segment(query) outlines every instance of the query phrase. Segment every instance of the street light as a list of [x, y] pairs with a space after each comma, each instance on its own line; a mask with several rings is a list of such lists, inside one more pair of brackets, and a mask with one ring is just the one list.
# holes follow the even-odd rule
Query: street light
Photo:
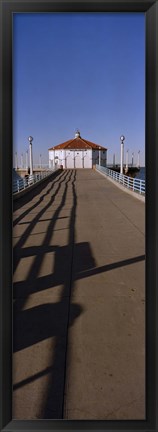
[[134, 151], [132, 154], [132, 166], [133, 168], [134, 160]]
[[125, 171], [127, 174], [128, 170], [128, 158], [129, 150], [127, 150], [126, 153], [126, 166]]
[[18, 167], [18, 159], [17, 152], [15, 152], [15, 168], [17, 171]]
[[101, 147], [99, 145], [99, 167], [101, 164]]
[[138, 158], [137, 167], [140, 168], [140, 149], [138, 152]]
[[33, 141], [33, 137], [31, 136], [28, 137], [29, 142], [32, 142]]
[[84, 149], [82, 152], [82, 166], [84, 169], [84, 159], [87, 155], [87, 151], [85, 155], [84, 154]]
[[32, 144], [33, 138], [34, 137], [30, 136], [28, 138], [30, 145], [30, 175], [33, 175], [33, 159], [32, 148]]
[[40, 168], [42, 167], [42, 157], [41, 153], [39, 158]]
[[124, 144], [125, 136], [123, 135], [122, 134], [120, 138], [121, 142], [121, 158], [120, 169], [120, 173], [123, 174], [123, 170], [124, 156]]
[[26, 172], [28, 169], [28, 150], [26, 150]]
[[21, 167], [23, 170], [23, 152], [21, 155]]

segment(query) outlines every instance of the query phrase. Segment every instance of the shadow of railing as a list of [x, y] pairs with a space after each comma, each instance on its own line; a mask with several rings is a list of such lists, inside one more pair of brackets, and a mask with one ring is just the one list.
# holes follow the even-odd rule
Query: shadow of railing
[[[16, 269], [18, 264], [22, 258], [34, 255], [34, 259], [27, 276], [26, 279], [14, 284], [14, 314], [13, 329], [14, 331], [13, 344], [14, 353], [22, 350], [49, 338], [54, 338], [54, 343], [51, 366], [45, 368], [45, 370], [38, 373], [32, 373], [31, 376], [21, 382], [16, 383], [14, 387], [15, 391], [25, 385], [38, 379], [42, 376], [49, 374], [49, 381], [47, 393], [43, 395], [43, 405], [40, 410], [38, 418], [56, 418], [61, 419], [63, 416], [64, 392], [66, 367], [66, 358], [68, 338], [68, 329], [83, 310], [79, 304], [71, 305], [71, 318], [69, 315], [70, 311], [71, 291], [73, 284], [72, 277], [73, 250], [75, 242], [75, 222], [76, 216], [77, 198], [75, 185], [76, 181], [76, 171], [67, 171], [65, 175], [60, 179], [55, 193], [48, 202], [38, 213], [30, 223], [16, 245], [14, 252], [14, 269]], [[42, 243], [39, 247], [34, 246], [26, 248], [23, 247], [36, 224], [44, 213], [53, 204], [54, 200], [61, 188], [62, 183], [63, 189], [61, 197], [53, 216], [50, 221]], [[67, 202], [67, 197], [68, 189], [72, 188], [72, 204], [70, 214], [68, 229], [68, 240], [66, 245], [61, 247], [50, 244], [57, 220], [61, 217], [60, 214]], [[30, 294], [46, 290], [51, 286], [57, 286], [62, 285], [60, 297], [59, 301], [42, 304], [29, 308], [25, 308], [25, 303]], [[38, 277], [39, 271], [43, 262], [44, 257], [47, 252], [53, 252], [55, 256], [54, 268], [51, 274], [41, 278]], [[93, 260], [91, 267], [95, 264]]]
[[[91, 249], [90, 244], [85, 242], [77, 243], [75, 231], [77, 204], [76, 181], [76, 171], [67, 171], [57, 180], [57, 187], [53, 194], [45, 205], [38, 212], [24, 232], [21, 236], [14, 250], [14, 269], [16, 269], [18, 264], [22, 258], [29, 257], [35, 257], [25, 280], [14, 283], [14, 316], [13, 329], [14, 333], [13, 342], [14, 353], [53, 337], [54, 346], [52, 346], [51, 361], [49, 361], [49, 366], [39, 371], [31, 371], [30, 376], [14, 384], [14, 391], [18, 390], [31, 383], [45, 376], [49, 377], [47, 390], [43, 395], [42, 407], [39, 408], [38, 418], [45, 419], [63, 419], [64, 395], [68, 338], [69, 326], [73, 326], [76, 320], [84, 310], [80, 304], [71, 304], [71, 294], [74, 289], [76, 279], [84, 278], [144, 260], [144, 255], [113, 263], [97, 267]], [[68, 230], [68, 237], [66, 246], [60, 246], [54, 242], [52, 244], [52, 238], [57, 220], [64, 217], [60, 213], [66, 207], [68, 196], [68, 190], [72, 191], [72, 204], [70, 210]], [[26, 241], [32, 233], [34, 228], [46, 211], [50, 210], [56, 196], [58, 198], [52, 219], [47, 218], [49, 223], [43, 240], [40, 246], [36, 246], [24, 247]], [[44, 303], [28, 308], [24, 307], [29, 295], [57, 287], [61, 285], [60, 294], [57, 301]], [[52, 273], [40, 277], [39, 274], [45, 255], [49, 252], [54, 254], [54, 268], [52, 264]], [[77, 257], [84, 257], [84, 260], [78, 260], [78, 265], [74, 268], [73, 264], [74, 254], [77, 262]], [[48, 193], [51, 193], [52, 187], [50, 187]], [[37, 203], [41, 204], [40, 197]], [[21, 415], [23, 419], [23, 413]]]
[[[13, 222], [13, 227], [21, 220], [26, 216], [34, 209], [44, 200], [45, 196], [49, 194], [49, 193], [54, 187], [56, 183], [58, 183], [61, 178], [64, 177], [64, 172], [58, 171], [54, 173], [53, 174], [53, 179], [47, 178], [45, 179], [44, 183], [38, 184], [40, 185], [37, 184], [35, 189], [29, 191], [28, 189], [27, 194], [21, 197], [16, 201], [14, 203], [14, 211], [20, 209], [35, 198], [37, 198], [37, 201], [31, 206], [17, 217]], [[46, 192], [42, 194], [38, 200], [38, 198], [39, 194], [46, 189]], [[57, 178], [56, 180], [54, 179]]]
[[[67, 177], [70, 173], [66, 172], [58, 182], [57, 188], [49, 200], [46, 204], [42, 206], [42, 208], [35, 216], [31, 221], [23, 234], [21, 235], [19, 240], [13, 250], [14, 254], [13, 267], [13, 272], [15, 272], [15, 270], [19, 262], [19, 261], [22, 257], [22, 248], [28, 238], [44, 213], [51, 207], [61, 187], [62, 183], [65, 183], [67, 186], [67, 182], [66, 184], [65, 181]], [[53, 223], [57, 222], [55, 217], [51, 220], [51, 224]], [[59, 209], [58, 210], [58, 214], [63, 205], [63, 201]], [[46, 241], [44, 238], [43, 247], [45, 243], [46, 245]], [[51, 226], [51, 228], [49, 226], [49, 233], [53, 225], [51, 225]], [[49, 188], [51, 192], [51, 190], [53, 186]], [[46, 232], [46, 236], [48, 236], [47, 234]], [[40, 248], [41, 250], [41, 245]]]

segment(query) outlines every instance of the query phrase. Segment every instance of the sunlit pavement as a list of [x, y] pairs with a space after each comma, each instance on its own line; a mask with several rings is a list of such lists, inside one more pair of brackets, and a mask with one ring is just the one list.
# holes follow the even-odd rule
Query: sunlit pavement
[[94, 170], [65, 170], [48, 180], [40, 187], [14, 203], [13, 231], [14, 257], [14, 339], [13, 370], [14, 389], [13, 396], [13, 418], [20, 419], [95, 419], [145, 419], [145, 247], [144, 234], [145, 204], [122, 191]]

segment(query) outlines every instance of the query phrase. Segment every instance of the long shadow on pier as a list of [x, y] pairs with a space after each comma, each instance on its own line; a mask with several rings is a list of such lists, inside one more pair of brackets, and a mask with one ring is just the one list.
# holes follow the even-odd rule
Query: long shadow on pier
[[[66, 365], [66, 356], [68, 332], [68, 326], [73, 324], [75, 319], [81, 314], [82, 310], [80, 305], [76, 304], [71, 307], [71, 320], [69, 317], [71, 290], [73, 285], [71, 272], [72, 268], [73, 252], [75, 241], [75, 224], [77, 201], [75, 186], [76, 178], [76, 172], [72, 171], [66, 171], [58, 180], [57, 188], [47, 203], [40, 209], [21, 236], [14, 250], [14, 272], [23, 257], [34, 255], [34, 260], [25, 281], [21, 281], [14, 284], [14, 295], [15, 299], [14, 306], [13, 337], [13, 344], [14, 352], [22, 350], [49, 338], [54, 338], [54, 345], [52, 349], [52, 363], [42, 371], [32, 373], [28, 378], [16, 383], [14, 387], [15, 391], [31, 382], [33, 382], [41, 377], [49, 374], [49, 382], [47, 394], [43, 394], [43, 406], [38, 414], [38, 418], [56, 418], [61, 419], [63, 416], [64, 392]], [[44, 239], [41, 245], [37, 247], [33, 246], [27, 248], [23, 248], [26, 241], [31, 234], [33, 229], [42, 216], [53, 205], [54, 200], [62, 186], [63, 190], [60, 202], [55, 211], [53, 216], [50, 220]], [[71, 189], [73, 201], [70, 213], [68, 231], [68, 241], [66, 246], [51, 245], [50, 240], [55, 229], [56, 220], [60, 218], [60, 212], [65, 207], [68, 192], [68, 188]], [[25, 308], [25, 304], [29, 295], [33, 292], [36, 293], [54, 286], [58, 286], [60, 282], [62, 285], [59, 301], [42, 304], [29, 308]], [[47, 252], [53, 252], [55, 256], [54, 270], [52, 264], [52, 274], [42, 278], [38, 277], [39, 271], [42, 265], [44, 257]], [[87, 268], [94, 268], [95, 262], [91, 256]], [[51, 192], [51, 186], [48, 191]]]
[[[75, 321], [83, 311], [80, 304], [72, 304], [70, 313], [71, 293], [74, 286], [75, 280], [85, 278], [98, 273], [109, 271], [122, 266], [129, 265], [144, 260], [144, 255], [109, 264], [96, 268], [96, 264], [89, 244], [85, 242], [77, 244], [75, 236], [75, 227], [77, 203], [76, 184], [76, 171], [65, 171], [53, 181], [48, 184], [48, 189], [39, 197], [35, 203], [31, 204], [31, 199], [35, 199], [35, 195], [30, 196], [30, 204], [29, 209], [25, 210], [18, 218], [19, 225], [26, 225], [26, 229], [20, 237], [14, 249], [14, 272], [25, 257], [34, 257], [33, 261], [28, 273], [26, 279], [14, 283], [14, 296], [15, 300], [14, 305], [13, 342], [14, 352], [18, 353], [26, 348], [30, 348], [39, 343], [48, 339], [52, 338], [52, 351], [50, 355], [49, 363], [44, 367], [40, 366], [40, 359], [37, 358], [38, 368], [30, 370], [30, 376], [21, 378], [14, 384], [14, 391], [22, 389], [29, 384], [35, 385], [36, 381], [44, 377], [48, 378], [47, 390], [43, 394], [42, 407], [39, 407], [38, 418], [45, 419], [63, 419], [64, 394], [66, 367], [66, 361], [69, 325], [73, 325]], [[69, 222], [68, 227], [68, 237], [67, 244], [61, 247], [52, 240], [53, 235], [56, 230], [56, 222], [63, 217]], [[33, 230], [42, 219], [49, 222], [44, 238], [39, 246], [34, 245], [26, 247], [25, 243], [33, 234]], [[32, 293], [39, 294], [39, 300], [42, 291], [47, 294], [49, 289], [55, 288], [60, 286], [60, 294], [55, 298], [52, 290], [52, 301], [43, 303], [41, 299], [37, 305], [30, 306], [28, 309], [26, 302]], [[44, 258], [47, 253], [52, 253], [52, 273], [43, 276], [39, 276], [40, 270], [43, 264]], [[86, 262], [80, 263], [72, 279], [72, 271], [74, 250], [76, 256], [86, 256]], [[71, 192], [72, 200], [69, 217], [63, 216], [61, 212], [66, 206], [70, 191]], [[33, 219], [26, 223], [22, 219], [32, 211], [36, 206], [36, 211]], [[53, 216], [44, 218], [44, 213], [48, 212], [52, 213], [53, 204], [54, 208]], [[26, 203], [23, 197], [22, 206]], [[17, 413], [13, 413], [14, 419]], [[24, 418], [22, 411], [21, 418]]]
[[[59, 179], [57, 183], [57, 187], [47, 204], [43, 205], [41, 210], [37, 212], [37, 213], [31, 222], [30, 222], [23, 235], [21, 235], [19, 240], [13, 250], [14, 252], [13, 268], [13, 272], [16, 272], [15, 271], [20, 259], [22, 258], [22, 248], [28, 238], [31, 234], [36, 225], [44, 214], [52, 205], [61, 187], [62, 183], [65, 183], [65, 185], [67, 185], [67, 181], [66, 184], [65, 181], [69, 173], [70, 172], [66, 172], [63, 177]], [[52, 232], [54, 226], [56, 222], [57, 216], [62, 208], [64, 204], [64, 200], [63, 200], [60, 205], [51, 221], [42, 246], [43, 246], [50, 242], [48, 242], [49, 236]], [[50, 186], [49, 193], [51, 190], [54, 186], [54, 181], [51, 187]], [[41, 203], [39, 199], [38, 204]], [[28, 251], [28, 252], [30, 256], [30, 251]], [[41, 247], [40, 245], [40, 250], [42, 250]], [[31, 276], [32, 278], [32, 273]]]
[[52, 179], [50, 187], [48, 189], [47, 187], [50, 183], [50, 179], [49, 177], [43, 182], [36, 186], [36, 188], [27, 192], [27, 194], [22, 197], [21, 198], [21, 199], [14, 202], [14, 211], [20, 209], [28, 203], [34, 198], [38, 197], [38, 196], [42, 191], [46, 189], [46, 190], [35, 203], [17, 217], [13, 222], [13, 227], [23, 219], [29, 213], [33, 210], [44, 200], [45, 196], [49, 194], [49, 193], [64, 175], [63, 171], [59, 170], [57, 172], [53, 173], [53, 179]]

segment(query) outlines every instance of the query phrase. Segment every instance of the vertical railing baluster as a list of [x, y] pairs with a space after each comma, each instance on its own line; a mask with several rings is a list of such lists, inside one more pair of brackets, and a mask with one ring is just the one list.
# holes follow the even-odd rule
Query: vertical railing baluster
[[137, 179], [131, 178], [130, 177], [123, 174], [118, 173], [106, 167], [102, 167], [97, 164], [96, 165], [96, 169], [101, 172], [105, 173], [108, 177], [110, 177], [116, 181], [123, 184], [125, 188], [131, 189], [135, 192], [140, 192], [140, 193], [145, 195], [145, 181], [141, 179]]

